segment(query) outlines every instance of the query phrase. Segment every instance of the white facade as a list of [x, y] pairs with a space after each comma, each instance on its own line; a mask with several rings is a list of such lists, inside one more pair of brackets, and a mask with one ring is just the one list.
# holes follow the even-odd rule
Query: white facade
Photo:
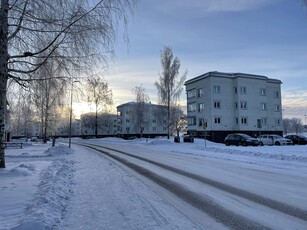
[[[117, 134], [117, 115], [113, 114], [98, 114], [98, 122], [97, 135], [100, 136], [113, 136]], [[80, 131], [81, 135], [83, 135], [87, 136], [87, 135], [91, 136], [95, 135], [95, 113], [87, 113], [81, 115], [81, 125]]]
[[[150, 103], [142, 103], [130, 102], [117, 106], [118, 122], [118, 134], [126, 137], [131, 136], [139, 136], [142, 129], [142, 135], [147, 136], [167, 135], [166, 121], [167, 120], [165, 107], [157, 105]], [[141, 105], [141, 110], [139, 109]]]
[[[258, 132], [267, 132], [282, 133], [282, 115], [281, 92], [281, 80], [268, 78], [264, 76], [238, 73], [209, 72], [205, 74], [189, 80], [185, 82], [187, 99], [188, 132], [197, 135], [204, 132], [211, 132], [211, 136], [220, 140], [228, 133], [233, 132], [244, 132], [254, 136]], [[219, 137], [215, 134], [218, 132], [225, 132]]]
[[[63, 120], [63, 121], [58, 123], [58, 125], [57, 129], [55, 133], [55, 135], [62, 136], [69, 136], [70, 134], [70, 127], [69, 120]], [[79, 119], [72, 119], [71, 128], [71, 135], [74, 136], [80, 136], [81, 134], [81, 120]]]

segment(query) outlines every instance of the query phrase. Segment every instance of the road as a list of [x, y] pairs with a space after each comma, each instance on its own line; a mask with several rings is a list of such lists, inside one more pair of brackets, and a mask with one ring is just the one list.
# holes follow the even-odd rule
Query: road
[[143, 147], [124, 145], [104, 144], [103, 147], [88, 145], [91, 149], [95, 149], [98, 153], [106, 156], [153, 189], [161, 196], [192, 220], [197, 223], [205, 229], [307, 229], [306, 175], [302, 175], [278, 168], [257, 165], [250, 162], [240, 162], [221, 159], [170, 153], [166, 151], [147, 149]]

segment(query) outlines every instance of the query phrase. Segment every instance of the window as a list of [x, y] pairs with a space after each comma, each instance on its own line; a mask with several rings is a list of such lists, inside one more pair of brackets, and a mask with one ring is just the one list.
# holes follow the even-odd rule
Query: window
[[220, 86], [215, 85], [213, 89], [215, 91], [213, 92], [217, 94], [218, 93], [220, 93]]
[[274, 91], [274, 96], [275, 98], [279, 98], [279, 91]]
[[196, 125], [196, 117], [188, 117], [188, 125]]
[[208, 127], [207, 126], [207, 122], [203, 119], [205, 118], [200, 118], [199, 121], [198, 126], [204, 128]]
[[267, 124], [267, 119], [268, 118], [265, 117], [261, 118], [261, 121], [262, 125], [266, 126]]
[[214, 101], [214, 108], [220, 108], [220, 101]]
[[235, 109], [238, 109], [238, 103], [236, 101], [234, 107], [235, 105]]
[[187, 97], [188, 99], [196, 97], [196, 91], [194, 88], [193, 90], [189, 90], [187, 93]]
[[265, 88], [261, 88], [260, 91], [260, 95], [262, 96], [266, 96], [266, 89]]
[[275, 118], [275, 125], [280, 125], [281, 123], [279, 118]]
[[199, 89], [198, 90], [198, 97], [202, 97], [204, 94], [204, 90], [205, 89], [201, 88]]
[[156, 120], [155, 119], [151, 122], [156, 123]]
[[195, 112], [196, 110], [196, 103], [195, 102], [193, 103], [189, 103], [188, 106], [188, 112]]
[[243, 109], [247, 109], [247, 102], [245, 101], [241, 101], [240, 104], [240, 108]]
[[235, 119], [235, 123], [238, 124], [239, 124], [239, 118], [237, 116]]
[[245, 86], [241, 86], [240, 89], [240, 93], [242, 94], [246, 94], [247, 92], [247, 88]]
[[198, 126], [201, 127], [203, 126], [204, 122], [204, 118], [199, 118]]
[[274, 105], [274, 110], [275, 112], [279, 112], [280, 110], [280, 105]]
[[199, 103], [198, 106], [198, 111], [200, 112], [204, 110], [204, 103]]
[[241, 117], [241, 124], [247, 124], [247, 118], [245, 117]]
[[261, 107], [262, 111], [266, 111], [267, 109], [267, 104], [265, 103], [261, 103]]
[[126, 122], [129, 123], [131, 121], [128, 119], [126, 119]]
[[234, 94], [237, 94], [237, 87], [234, 87]]
[[220, 124], [221, 122], [221, 118], [219, 117], [215, 117], [214, 120], [215, 125], [216, 124]]

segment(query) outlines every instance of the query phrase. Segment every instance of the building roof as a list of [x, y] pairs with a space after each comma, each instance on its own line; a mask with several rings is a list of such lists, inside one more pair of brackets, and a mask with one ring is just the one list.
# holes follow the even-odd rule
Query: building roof
[[[139, 103], [137, 102], [128, 102], [117, 106], [117, 109], [119, 109], [123, 107], [136, 105]], [[159, 107], [163, 105], [160, 105], [154, 104], [150, 102], [148, 103], [144, 102], [144, 105], [147, 106], [159, 106]]]
[[265, 76], [261, 75], [250, 74], [242, 73], [229, 73], [214, 71], [211, 72], [208, 72], [204, 74], [191, 79], [186, 81], [185, 84], [186, 85], [209, 77], [213, 77], [230, 78], [239, 78], [237, 77], [244, 78], [249, 78], [253, 79], [266, 80], [270, 83], [275, 83], [282, 84], [281, 80], [269, 78]]

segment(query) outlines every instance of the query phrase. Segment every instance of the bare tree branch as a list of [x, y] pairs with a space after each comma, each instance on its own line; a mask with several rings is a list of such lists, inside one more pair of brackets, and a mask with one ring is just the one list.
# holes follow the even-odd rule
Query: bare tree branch
[[172, 49], [169, 47], [165, 47], [161, 54], [161, 60], [162, 72], [160, 75], [159, 81], [155, 82], [155, 85], [158, 91], [158, 94], [161, 104], [167, 106], [168, 113], [167, 117], [168, 125], [168, 139], [170, 134], [170, 116], [171, 106], [174, 105], [179, 98], [181, 93], [183, 89], [183, 85], [187, 75], [187, 71], [181, 76], [179, 80], [177, 80], [179, 73], [180, 66], [180, 62], [178, 58], [174, 58]]

